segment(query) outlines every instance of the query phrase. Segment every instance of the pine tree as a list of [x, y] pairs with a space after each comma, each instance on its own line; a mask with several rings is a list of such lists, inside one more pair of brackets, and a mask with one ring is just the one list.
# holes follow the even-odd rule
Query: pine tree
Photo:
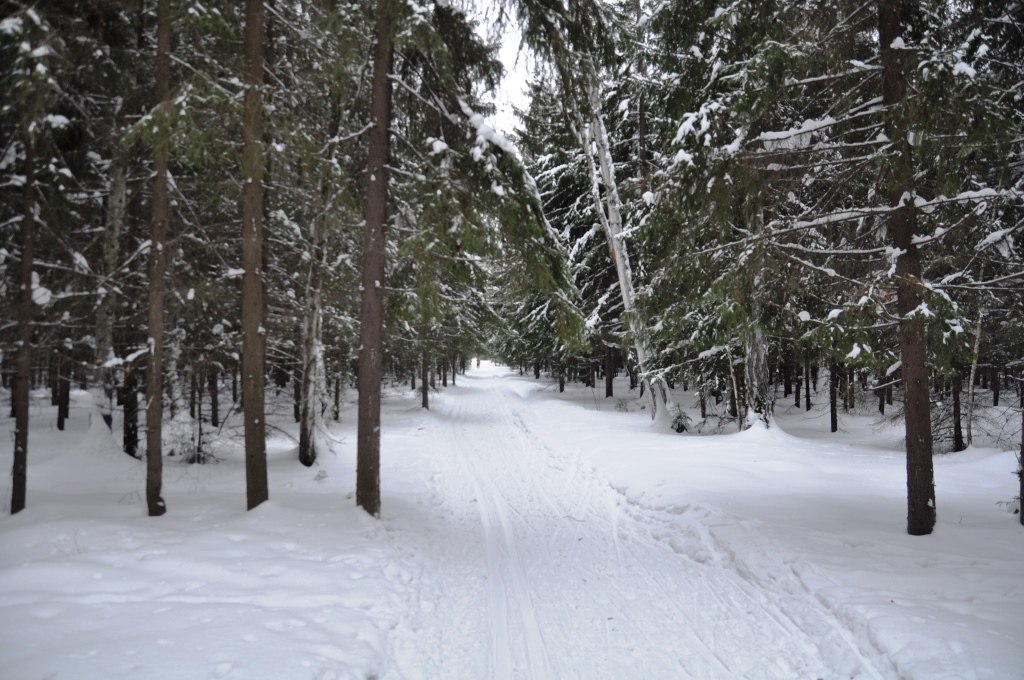
[[264, 166], [262, 144], [263, 26], [263, 0], [248, 0], [246, 7], [244, 81], [246, 87], [243, 131], [244, 143], [242, 166], [243, 189], [242, 198], [242, 267], [244, 271], [242, 283], [242, 393], [245, 427], [246, 490], [247, 509], [253, 509], [269, 498], [266, 459], [264, 392], [265, 365], [265, 343], [263, 287], [263, 173]]

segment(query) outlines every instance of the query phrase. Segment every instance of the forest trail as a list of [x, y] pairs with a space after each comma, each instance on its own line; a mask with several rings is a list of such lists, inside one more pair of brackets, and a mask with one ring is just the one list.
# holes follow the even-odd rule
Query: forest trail
[[727, 525], [734, 534], [739, 524], [696, 507], [659, 511], [635, 505], [581, 464], [579, 456], [563, 444], [572, 440], [545, 411], [539, 383], [520, 378], [499, 367], [484, 367], [459, 378], [459, 385], [434, 398], [414, 439], [418, 454], [407, 464], [421, 467], [418, 520], [396, 519], [392, 531], [409, 552], [410, 561], [422, 565], [413, 614], [392, 635], [394, 664], [384, 677], [408, 680], [434, 678], [548, 679], [585, 678], [783, 678], [891, 677], [894, 670], [872, 645], [844, 627], [800, 582], [790, 569], [775, 562], [751, 534], [740, 558], [736, 549], [716, 536], [717, 528]]

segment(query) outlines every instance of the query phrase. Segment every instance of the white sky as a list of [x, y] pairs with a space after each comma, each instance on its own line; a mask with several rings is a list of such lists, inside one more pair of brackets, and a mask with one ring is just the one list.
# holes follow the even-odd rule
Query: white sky
[[[516, 26], [509, 21], [501, 37], [502, 41], [500, 57], [505, 66], [506, 74], [499, 86], [495, 99], [497, 113], [490, 122], [498, 130], [506, 135], [514, 130], [518, 122], [512, 107], [525, 108], [528, 102], [526, 87], [529, 76], [528, 65], [532, 58], [526, 51], [520, 52], [521, 35]], [[472, 14], [480, 23], [478, 29], [485, 39], [490, 39], [497, 10], [493, 0], [469, 0], [476, 7]]]

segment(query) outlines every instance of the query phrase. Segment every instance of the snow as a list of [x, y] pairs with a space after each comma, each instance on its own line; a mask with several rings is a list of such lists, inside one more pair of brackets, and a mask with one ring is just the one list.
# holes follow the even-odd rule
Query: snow
[[803, 322], [809, 322], [812, 318], [809, 312], [805, 310], [801, 310], [797, 315], [798, 319]]
[[428, 155], [435, 155], [445, 152], [449, 147], [443, 140], [439, 139], [432, 138], [427, 140], [430, 145], [431, 149]]
[[[314, 469], [298, 465], [289, 402], [270, 399], [274, 434], [268, 444], [271, 501], [246, 514], [240, 420], [236, 413], [209, 443], [219, 462], [201, 466], [165, 459], [165, 517], [145, 518], [143, 463], [119, 454], [101, 422], [89, 423], [90, 395], [75, 391], [68, 431], [55, 431], [47, 392], [34, 394], [27, 510], [0, 518], [0, 657], [5, 677], [144, 678], [702, 678], [1020, 678], [1024, 599], [1018, 568], [1024, 556], [1024, 528], [998, 504], [1016, 496], [1014, 452], [977, 448], [936, 459], [938, 526], [928, 538], [905, 535], [905, 468], [900, 429], [865, 416], [842, 414], [840, 433], [828, 434], [827, 411], [777, 408], [775, 426], [726, 435], [679, 435], [654, 429], [622, 377], [611, 400], [575, 384], [560, 395], [550, 379], [532, 380], [486, 362], [431, 398], [431, 411], [420, 410], [416, 393], [387, 391], [383, 399], [382, 518], [375, 521], [354, 506], [354, 405], [321, 439], [322, 453]], [[10, 447], [2, 448], [0, 465], [10, 466]], [[690, 404], [693, 396], [676, 393], [676, 403]]]
[[972, 79], [976, 76], [976, 70], [965, 62], [961, 61], [954, 65], [953, 73], [959, 75], [964, 75]]
[[70, 120], [65, 116], [58, 114], [47, 114], [44, 118], [44, 122], [55, 129], [62, 129], [70, 125]]

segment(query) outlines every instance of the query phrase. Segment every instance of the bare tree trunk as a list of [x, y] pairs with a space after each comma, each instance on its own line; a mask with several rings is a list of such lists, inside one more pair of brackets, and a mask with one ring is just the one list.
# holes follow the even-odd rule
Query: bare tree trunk
[[829, 392], [830, 418], [830, 430], [833, 434], [838, 431], [838, 408], [837, 399], [841, 368], [840, 364], [834, 359], [830, 359]]
[[958, 365], [952, 381], [953, 436], [954, 440], [953, 449], [954, 452], [964, 451], [965, 447], [962, 429], [961, 406], [962, 374]]
[[123, 420], [122, 428], [123, 440], [122, 444], [124, 452], [134, 458], [138, 458], [138, 382], [137, 369], [132, 365], [128, 365], [125, 369], [122, 390]]
[[242, 163], [243, 190], [242, 195], [242, 264], [243, 272], [241, 304], [242, 356], [242, 388], [246, 473], [247, 509], [251, 510], [269, 498], [265, 438], [265, 362], [266, 342], [263, 324], [264, 312], [262, 264], [263, 238], [263, 189], [264, 163], [262, 145], [263, 128], [262, 115], [263, 55], [263, 0], [246, 0], [245, 51], [243, 79], [246, 86], [244, 103], [243, 128], [244, 145]]
[[110, 165], [110, 181], [103, 246], [103, 262], [104, 290], [96, 311], [96, 341], [95, 345], [93, 402], [94, 408], [100, 415], [108, 428], [112, 428], [113, 370], [110, 363], [113, 358], [113, 336], [114, 296], [110, 290], [117, 267], [121, 234], [123, 230], [127, 201], [127, 187], [124, 154], [116, 148], [120, 143], [120, 136], [116, 135], [114, 141], [115, 150]]
[[966, 433], [966, 445], [970, 447], [973, 443], [973, 424], [975, 397], [975, 389], [977, 385], [979, 356], [982, 333], [982, 320], [983, 312], [979, 307], [978, 317], [975, 334], [970, 374], [968, 382], [967, 400]]
[[[596, 79], [596, 73], [591, 65], [588, 92], [591, 119], [589, 125], [583, 125], [584, 151], [590, 165], [592, 198], [608, 240], [615, 264], [624, 314], [631, 333], [641, 373], [649, 383], [652, 402], [652, 417], [660, 420], [667, 426], [671, 424], [667, 390], [662, 379], [650, 376], [650, 353], [643, 326], [635, 308], [633, 280], [628, 250], [622, 236], [622, 214], [610, 145], [604, 121]], [[597, 158], [597, 168], [594, 162], [595, 151]]]
[[736, 418], [738, 430], [742, 432], [744, 428], [744, 418], [741, 417], [740, 408], [741, 401], [737, 379], [731, 351], [727, 349], [727, 355], [729, 375], [732, 388], [730, 392], [730, 415]]
[[388, 161], [390, 153], [390, 134], [392, 95], [391, 75], [394, 55], [393, 37], [394, 11], [392, 0], [378, 0], [376, 10], [375, 44], [370, 117], [373, 126], [369, 138], [362, 278], [362, 293], [360, 319], [359, 388], [357, 437], [357, 467], [356, 502], [369, 514], [376, 517], [380, 514], [380, 411], [383, 348], [383, 296], [385, 280], [385, 230], [388, 213]]
[[35, 144], [32, 131], [27, 131], [25, 150], [25, 181], [22, 194], [20, 273], [20, 300], [18, 308], [16, 367], [15, 382], [12, 401], [15, 420], [15, 430], [12, 473], [11, 515], [20, 512], [26, 506], [27, 480], [27, 459], [29, 435], [29, 410], [33, 306], [32, 293], [32, 278], [35, 222], [37, 217], [37, 208], [35, 192]]
[[888, 217], [890, 236], [899, 253], [896, 264], [897, 307], [901, 318], [899, 328], [905, 407], [908, 507], [907, 530], [910, 535], [926, 535], [932, 532], [936, 519], [931, 427], [925, 340], [923, 324], [912, 316], [924, 300], [920, 254], [914, 240], [916, 225], [916, 207], [913, 202], [914, 182], [912, 151], [908, 138], [911, 122], [906, 96], [907, 83], [905, 49], [898, 46], [903, 37], [900, 0], [881, 0], [879, 7], [879, 38], [882, 72], [882, 102], [886, 110], [887, 136], [893, 142], [890, 154], [889, 201], [893, 208]]
[[612, 346], [607, 345], [605, 349], [605, 397], [609, 398], [614, 396], [614, 387], [613, 387], [615, 368], [615, 361], [614, 350]]
[[809, 362], [805, 364], [804, 371], [804, 388], [805, 410], [810, 412], [812, 405], [811, 400], [812, 376], [810, 363]]
[[312, 252], [307, 279], [307, 299], [303, 329], [302, 362], [302, 378], [299, 449], [299, 460], [303, 465], [311, 466], [316, 459], [315, 431], [320, 425], [318, 358], [321, 351], [321, 271], [322, 261], [321, 226], [318, 218], [314, 223]]
[[421, 363], [420, 367], [421, 373], [421, 407], [425, 409], [429, 409], [429, 357], [425, 348], [421, 355]]
[[[148, 305], [148, 331], [149, 361], [146, 384], [146, 408], [147, 474], [146, 495], [149, 516], [162, 516], [166, 511], [166, 504], [161, 495], [162, 479], [163, 351], [164, 313], [164, 278], [166, 266], [165, 246], [167, 225], [169, 220], [168, 175], [169, 133], [165, 128], [159, 136], [155, 156], [155, 175], [153, 187]], [[161, 122], [165, 127], [170, 94], [170, 59], [171, 25], [169, 0], [159, 0], [158, 7], [156, 78], [156, 101], [161, 110]]]
[[990, 382], [992, 393], [992, 407], [999, 407], [1000, 393], [1000, 374], [998, 365], [991, 368], [991, 378]]
[[208, 365], [207, 374], [208, 391], [210, 399], [210, 422], [212, 427], [216, 428], [220, 426], [219, 409], [219, 365], [212, 363]]
[[1020, 451], [1018, 455], [1018, 470], [1017, 474], [1019, 482], [1018, 513], [1020, 524], [1024, 526], [1024, 384], [1022, 387], [1018, 403], [1021, 409], [1021, 442]]
[[767, 428], [770, 423], [774, 409], [774, 392], [771, 388], [767, 355], [767, 342], [760, 325], [755, 323], [745, 340], [746, 360], [745, 367], [747, 403], [750, 409], [757, 414]]
[[58, 417], [57, 426], [59, 431], [65, 430], [65, 424], [70, 414], [70, 401], [71, 373], [73, 366], [72, 362], [65, 345], [58, 348], [58, 355], [59, 359], [58, 364], [57, 382], [58, 400]]

